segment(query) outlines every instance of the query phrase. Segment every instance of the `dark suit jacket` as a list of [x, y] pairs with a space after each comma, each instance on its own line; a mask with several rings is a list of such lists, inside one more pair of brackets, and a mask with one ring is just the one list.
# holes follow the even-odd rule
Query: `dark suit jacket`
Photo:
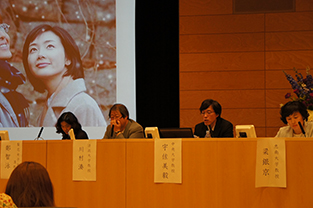
[[[233, 124], [230, 122], [222, 118], [218, 117], [216, 123], [214, 130], [214, 131], [211, 132], [211, 137], [216, 137], [223, 138], [230, 137], [234, 137], [233, 132]], [[195, 130], [194, 135], [204, 138], [208, 129], [208, 128], [203, 122], [201, 123], [200, 123], [195, 126]]]
[[[82, 129], [80, 130], [76, 133], [74, 133], [75, 135], [75, 139], [89, 139], [87, 133], [83, 130]], [[63, 136], [62, 140], [69, 140], [70, 138], [71, 137], [67, 134], [63, 134]]]

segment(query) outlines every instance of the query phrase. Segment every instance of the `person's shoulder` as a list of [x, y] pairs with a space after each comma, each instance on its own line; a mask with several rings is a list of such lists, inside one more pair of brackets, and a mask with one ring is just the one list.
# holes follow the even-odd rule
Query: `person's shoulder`
[[232, 125], [233, 125], [231, 122], [221, 117], [217, 118], [223, 123], [225, 124]]
[[307, 121], [305, 124], [305, 129], [307, 138], [308, 137], [313, 137], [313, 121]]
[[313, 129], [313, 121], [309, 121], [305, 123], [305, 127], [306, 131], [311, 131], [312, 133]]
[[67, 105], [67, 108], [81, 109], [85, 111], [96, 111], [98, 114], [100, 109], [96, 101], [89, 95], [85, 92], [80, 92], [71, 98]]
[[4, 205], [4, 207], [11, 208], [16, 208], [16, 206], [13, 201], [11, 197], [8, 195], [4, 193], [0, 193], [0, 203], [1, 203], [0, 205]]
[[131, 125], [134, 126], [140, 126], [142, 129], [142, 127], [139, 123], [132, 119], [129, 119]]
[[291, 128], [290, 126], [283, 126], [279, 128], [278, 132], [283, 133], [288, 132], [292, 129]]
[[78, 132], [77, 139], [89, 139], [88, 134], [82, 129], [81, 128]]
[[90, 95], [83, 91], [82, 92], [75, 94], [72, 99], [74, 101], [78, 101], [89, 104], [90, 102], [95, 103], [97, 102], [90, 96]]
[[0, 193], [0, 199], [2, 200], [11, 198], [10, 197], [10, 196], [4, 193]]
[[205, 126], [204, 122], [203, 122], [196, 124], [195, 128], [197, 128]]
[[279, 131], [291, 130], [290, 129], [292, 128], [288, 125], [285, 126], [281, 127], [280, 126]]
[[292, 134], [292, 128], [290, 126], [286, 125], [287, 126], [280, 127], [275, 137], [290, 137]]
[[307, 121], [306, 124], [308, 126], [313, 127], [313, 121]]

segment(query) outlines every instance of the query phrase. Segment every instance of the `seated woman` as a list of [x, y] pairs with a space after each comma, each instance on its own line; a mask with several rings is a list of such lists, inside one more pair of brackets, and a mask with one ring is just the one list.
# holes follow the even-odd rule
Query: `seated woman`
[[[296, 101], [291, 101], [282, 106], [281, 109], [280, 113], [281, 115], [281, 119], [284, 123], [289, 125], [287, 126], [281, 127], [275, 137], [312, 137], [313, 135], [313, 122], [307, 121], [309, 116], [309, 114], [306, 107], [302, 102]], [[301, 128], [302, 126], [303, 130]]]
[[71, 128], [73, 129], [74, 133], [76, 139], [89, 139], [87, 134], [84, 130], [83, 132], [81, 125], [75, 115], [71, 112], [64, 112], [59, 118], [55, 126], [57, 130], [56, 133], [62, 133], [62, 140], [65, 140], [70, 139], [69, 132]]
[[5, 193], [11, 196], [16, 206], [21, 207], [54, 207], [54, 196], [53, 187], [48, 173], [45, 167], [36, 162], [26, 161], [20, 164], [13, 170], [7, 183], [6, 189]]
[[11, 197], [3, 193], [0, 193], [0, 208], [17, 208], [13, 201]]

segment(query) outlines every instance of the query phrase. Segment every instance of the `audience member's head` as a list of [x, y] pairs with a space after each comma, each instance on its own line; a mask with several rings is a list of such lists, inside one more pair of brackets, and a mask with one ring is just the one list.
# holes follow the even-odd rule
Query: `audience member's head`
[[36, 162], [29, 162], [25, 161], [18, 165], [12, 172], [7, 184], [5, 193], [11, 196], [15, 204], [19, 207], [54, 207], [54, 198], [53, 187], [48, 173], [46, 169], [40, 164]]
[[3, 193], [0, 193], [0, 208], [17, 208], [13, 201], [11, 197]]

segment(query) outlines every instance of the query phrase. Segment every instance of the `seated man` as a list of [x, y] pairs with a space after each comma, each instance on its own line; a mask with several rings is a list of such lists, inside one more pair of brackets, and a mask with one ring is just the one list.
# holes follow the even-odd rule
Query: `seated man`
[[218, 137], [222, 138], [229, 137], [234, 137], [233, 132], [233, 124], [230, 122], [220, 117], [221, 115], [222, 108], [220, 104], [216, 101], [211, 99], [208, 99], [203, 101], [200, 107], [200, 112], [202, 116], [203, 120], [204, 121], [200, 123], [195, 126], [195, 131], [194, 133], [195, 137], [207, 138], [210, 137]]
[[112, 139], [116, 138], [120, 139], [127, 138], [144, 138], [144, 136], [143, 127], [132, 119], [129, 119], [129, 113], [126, 107], [122, 104], [114, 104], [111, 108], [109, 112], [110, 121], [110, 125], [108, 125], [103, 139]]

